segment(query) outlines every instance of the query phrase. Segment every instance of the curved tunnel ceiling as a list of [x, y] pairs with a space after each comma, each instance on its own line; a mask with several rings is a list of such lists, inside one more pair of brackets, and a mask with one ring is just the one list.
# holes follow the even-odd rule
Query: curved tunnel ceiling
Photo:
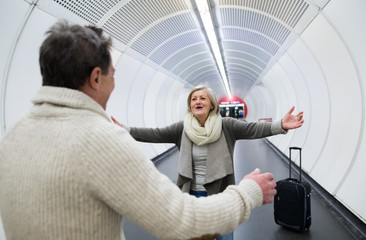
[[[78, 16], [89, 23], [103, 28], [107, 33], [113, 37], [115, 47], [123, 53], [132, 54], [144, 61], [149, 61], [163, 70], [167, 71], [185, 84], [193, 86], [200, 84], [204, 84], [212, 88], [220, 99], [227, 95], [196, 6], [194, 0], [141, 0], [121, 1], [117, 0], [101, 1], [49, 0], [39, 0], [37, 4], [41, 9], [59, 17], [66, 14]], [[284, 53], [330, 0], [316, 0], [312, 1], [296, 0], [209, 0], [212, 18], [216, 31], [232, 95], [244, 98], [253, 85], [260, 82], [262, 77]]]

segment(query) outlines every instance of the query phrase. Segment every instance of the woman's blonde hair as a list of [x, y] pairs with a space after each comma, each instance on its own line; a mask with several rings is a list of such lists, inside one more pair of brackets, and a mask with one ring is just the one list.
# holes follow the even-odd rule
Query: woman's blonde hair
[[210, 110], [210, 112], [219, 113], [220, 109], [220, 108], [215, 95], [212, 89], [209, 88], [203, 85], [199, 85], [199, 86], [194, 87], [190, 92], [187, 99], [188, 112], [191, 112], [191, 106], [190, 108], [192, 94], [197, 91], [202, 90], [206, 90], [211, 103], [214, 108]]

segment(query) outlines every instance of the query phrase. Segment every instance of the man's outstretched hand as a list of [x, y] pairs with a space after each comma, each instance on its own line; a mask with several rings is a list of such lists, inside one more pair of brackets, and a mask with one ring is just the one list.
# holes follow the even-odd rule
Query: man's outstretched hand
[[251, 179], [255, 181], [260, 187], [262, 191], [263, 197], [263, 204], [272, 203], [274, 200], [274, 196], [277, 192], [275, 188], [276, 187], [276, 183], [274, 180], [273, 174], [271, 173], [265, 173], [261, 174], [259, 169], [257, 168], [252, 172], [244, 177], [244, 179]]

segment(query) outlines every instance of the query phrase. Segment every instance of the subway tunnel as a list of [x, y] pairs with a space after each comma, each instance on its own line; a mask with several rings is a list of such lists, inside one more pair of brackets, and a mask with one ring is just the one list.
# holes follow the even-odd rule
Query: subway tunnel
[[[38, 60], [40, 46], [45, 37], [45, 32], [59, 19], [83, 25], [94, 25], [102, 28], [113, 40], [112, 58], [115, 69], [116, 84], [107, 106], [107, 113], [126, 125], [138, 127], [163, 127], [184, 119], [187, 108], [187, 96], [192, 87], [203, 84], [214, 90], [217, 98], [236, 97], [243, 99], [247, 107], [245, 121], [255, 122], [261, 119], [280, 120], [291, 107], [295, 105], [295, 112], [304, 111], [304, 126], [286, 134], [265, 138], [266, 147], [283, 158], [289, 155], [289, 146], [302, 147], [302, 169], [306, 177], [316, 185], [330, 201], [341, 207], [348, 217], [357, 223], [356, 239], [365, 239], [366, 207], [366, 176], [364, 172], [366, 168], [365, 106], [366, 58], [366, 1], [359, 0], [208, 0], [208, 9], [201, 11], [197, 2], [193, 0], [123, 0], [93, 1], [59, 0], [2, 0], [0, 11], [2, 33], [0, 63], [1, 78], [0, 95], [1, 139], [7, 131], [31, 107], [31, 100], [42, 84]], [[155, 159], [168, 156], [176, 151], [173, 144], [160, 144], [138, 143], [148, 159]], [[211, 20], [212, 30], [203, 21], [205, 14]], [[5, 239], [4, 230], [0, 226], [0, 239]], [[294, 155], [294, 162], [299, 166], [299, 155]]]

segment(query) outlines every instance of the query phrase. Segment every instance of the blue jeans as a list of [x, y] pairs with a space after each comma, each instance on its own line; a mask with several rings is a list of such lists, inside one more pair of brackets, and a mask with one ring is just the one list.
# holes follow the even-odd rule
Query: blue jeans
[[222, 236], [216, 239], [219, 240], [233, 240], [234, 238], [233, 232], [231, 233], [230, 233], [226, 235]]
[[[193, 195], [197, 197], [205, 197], [207, 196], [207, 192], [201, 191], [195, 191], [191, 190], [190, 193], [190, 195]], [[222, 236], [216, 239], [219, 240], [232, 240], [234, 239], [233, 235], [233, 231], [232, 233], [230, 233], [226, 235]]]

